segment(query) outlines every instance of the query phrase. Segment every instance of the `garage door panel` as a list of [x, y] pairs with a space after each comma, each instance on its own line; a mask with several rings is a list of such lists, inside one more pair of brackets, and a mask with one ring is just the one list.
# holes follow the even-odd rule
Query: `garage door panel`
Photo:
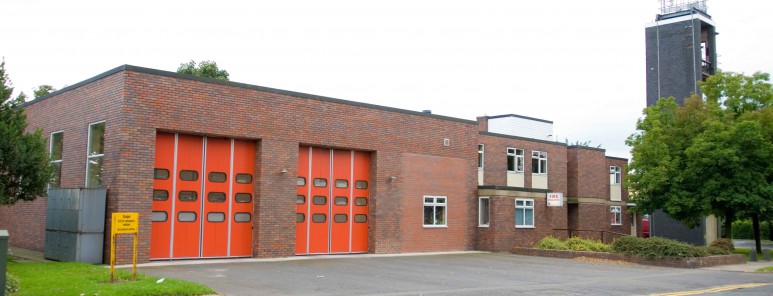
[[[232, 213], [253, 213], [254, 198], [253, 196], [254, 188], [255, 154], [256, 148], [255, 141], [234, 140], [233, 178], [230, 180], [233, 187], [231, 202]], [[231, 214], [231, 233], [230, 256], [235, 257], [252, 256], [252, 231], [253, 219], [245, 222], [239, 221], [235, 221], [235, 216]]]
[[171, 194], [173, 190], [175, 140], [175, 134], [163, 133], [157, 133], [157, 139], [155, 147], [153, 192], [151, 220], [151, 242], [150, 259], [166, 259], [170, 258], [171, 227], [172, 221], [169, 217], [172, 212], [172, 201]]
[[351, 193], [352, 152], [343, 150], [333, 150], [333, 168], [332, 185], [331, 189], [332, 191], [331, 214], [332, 218], [331, 225], [330, 241], [331, 245], [331, 253], [341, 253], [350, 252], [350, 241], [351, 207], [349, 201]]
[[352, 208], [352, 245], [351, 252], [368, 252], [368, 226], [370, 222], [369, 210], [370, 198], [370, 157], [369, 153], [360, 151], [353, 151], [353, 176], [352, 197], [354, 200]]
[[308, 203], [309, 187], [309, 173], [310, 149], [309, 147], [301, 146], [299, 148], [298, 161], [298, 169], [296, 203], [296, 254], [302, 255], [308, 253], [307, 246], [308, 236], [308, 229], [309, 225], [308, 216], [309, 207]]
[[202, 236], [202, 257], [223, 257], [228, 256], [228, 243], [229, 239], [228, 224], [230, 197], [231, 159], [231, 140], [222, 138], [211, 138], [207, 137], [205, 140], [206, 144], [205, 167], [206, 172], [202, 180], [204, 183], [204, 195], [202, 199], [204, 211], [201, 218], [203, 227]]
[[329, 214], [330, 186], [331, 154], [329, 149], [311, 148], [311, 164], [310, 189], [309, 234], [309, 253], [329, 253], [329, 227], [330, 219]]
[[173, 258], [190, 258], [199, 257], [200, 236], [201, 186], [201, 175], [203, 151], [203, 138], [198, 136], [184, 135], [178, 135], [177, 155], [176, 190], [174, 205], [175, 209], [174, 219]]

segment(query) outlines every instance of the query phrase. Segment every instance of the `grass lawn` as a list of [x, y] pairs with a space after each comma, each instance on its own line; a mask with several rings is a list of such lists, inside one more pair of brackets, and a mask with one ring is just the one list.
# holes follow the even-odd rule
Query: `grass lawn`
[[763, 272], [769, 272], [773, 273], [773, 266], [769, 266], [767, 267], [761, 268], [756, 271]]
[[61, 263], [57, 262], [49, 263], [22, 263], [8, 262], [8, 272], [19, 279], [20, 289], [15, 295], [21, 296], [26, 295], [158, 295], [195, 295], [216, 294], [213, 290], [201, 284], [173, 279], [166, 279], [161, 283], [156, 283], [159, 278], [138, 273], [136, 282], [131, 282], [131, 270], [127, 271], [116, 269], [116, 283], [110, 283], [110, 269], [103, 266], [80, 263]]
[[[742, 254], [746, 256], [746, 261], [749, 262], [750, 258], [750, 249], [739, 248], [735, 248], [734, 253], [737, 254]], [[759, 253], [758, 255], [758, 260], [759, 258]]]

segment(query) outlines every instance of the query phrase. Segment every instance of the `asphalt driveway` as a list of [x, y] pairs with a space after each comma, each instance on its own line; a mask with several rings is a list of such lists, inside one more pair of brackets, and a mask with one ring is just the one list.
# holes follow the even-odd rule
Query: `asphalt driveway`
[[[501, 253], [464, 253], [458, 254], [385, 257], [371, 256], [347, 256], [335, 258], [262, 262], [235, 262], [208, 264], [141, 267], [141, 272], [155, 275], [185, 279], [206, 284], [223, 295], [515, 295], [639, 295], [701, 290], [723, 286], [727, 291], [715, 295], [773, 295], [773, 274], [750, 273], [593, 263], [567, 259], [532, 257]], [[738, 286], [759, 282], [761, 286]]]

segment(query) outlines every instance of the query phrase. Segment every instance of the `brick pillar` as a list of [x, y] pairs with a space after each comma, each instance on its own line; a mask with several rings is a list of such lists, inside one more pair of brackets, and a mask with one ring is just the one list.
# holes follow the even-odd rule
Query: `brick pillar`
[[[276, 257], [293, 256], [295, 252], [295, 207], [298, 147], [299, 143], [268, 139], [260, 141], [256, 154], [256, 189], [255, 212], [253, 236], [253, 252], [255, 257]], [[285, 169], [287, 173], [280, 173]]]

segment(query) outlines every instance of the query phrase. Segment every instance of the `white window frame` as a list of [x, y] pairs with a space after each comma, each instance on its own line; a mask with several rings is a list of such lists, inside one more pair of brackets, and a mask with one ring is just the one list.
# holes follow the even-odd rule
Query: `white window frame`
[[509, 172], [524, 173], [524, 150], [522, 149], [507, 147], [507, 163], [509, 167], [510, 159], [512, 156], [513, 160], [513, 164], [514, 166], [512, 171], [508, 166], [507, 171]]
[[617, 166], [610, 166], [610, 183], [611, 185], [615, 185], [620, 184], [622, 180], [621, 175], [621, 167]]
[[[488, 197], [479, 197], [478, 206], [479, 213], [478, 220], [478, 227], [489, 227], [490, 223], [491, 213], [491, 207], [490, 198]], [[484, 224], [483, 217], [484, 219], [483, 212], [484, 214], [483, 208], [483, 200], [486, 200], [486, 212], [485, 210], [487, 221], [486, 220]]]
[[[63, 150], [61, 153], [61, 158], [57, 160], [53, 160], [54, 145], [54, 141], [53, 141], [55, 133], [56, 134], [61, 134], [62, 142], [62, 151], [63, 149], [63, 130], [59, 130], [51, 133], [49, 139], [49, 155], [52, 159], [50, 163], [53, 168], [54, 164], [58, 163], [60, 172], [59, 177], [59, 183], [60, 181], [59, 187], [61, 187], [61, 168], [63, 157]], [[51, 182], [49, 182], [48, 188], [59, 188], [57, 187], [53, 187], [51, 186]]]
[[479, 155], [478, 168], [479, 170], [483, 170], [484, 166], [485, 154], [485, 145], [483, 144], [478, 144], [478, 157]]
[[[543, 175], [547, 174], [548, 172], [548, 153], [545, 151], [539, 151], [533, 150], [532, 153], [532, 162], [537, 161], [537, 168], [538, 172], [534, 172], [533, 167], [534, 169], [534, 164], [532, 164], [532, 174]], [[542, 162], [542, 161], [544, 161], [544, 167]], [[543, 156], [544, 153], [544, 158]]]
[[[90, 150], [92, 135], [92, 126], [100, 124], [105, 124], [105, 121], [100, 121], [89, 124], [88, 128], [88, 132], [86, 152], [87, 159], [86, 160], [86, 169], [84, 186], [89, 189], [89, 160], [96, 158], [102, 158], [103, 162], [102, 164], [103, 166], [102, 168], [104, 172], [104, 141], [103, 144], [103, 153], [101, 154], [90, 155]], [[105, 131], [103, 131], [103, 142], [104, 140], [106, 129], [106, 125], [105, 127]]]
[[[423, 195], [422, 220], [423, 226], [426, 228], [443, 228], [447, 227], [448, 223], [447, 219], [448, 213], [448, 205], [447, 207], [448, 200], [447, 196], [433, 196], [425, 195], [424, 197]], [[426, 220], [424, 216], [424, 207], [433, 207], [433, 213], [432, 217], [433, 221], [433, 224], [425, 224], [424, 221]], [[437, 208], [443, 208], [443, 220], [444, 224], [438, 224], [436, 218]], [[441, 202], [437, 201], [440, 199], [444, 200]], [[431, 201], [426, 201], [431, 198]]]
[[611, 225], [622, 225], [622, 217], [621, 206], [610, 206], [610, 213], [612, 213], [612, 220]]
[[[517, 198], [515, 201], [515, 210], [514, 214], [515, 222], [515, 228], [535, 228], [535, 214], [534, 199], [525, 199]], [[520, 210], [524, 216], [524, 225], [518, 225], [517, 215]], [[531, 217], [531, 221], [526, 221], [525, 217], [527, 210], [531, 210], [532, 214]], [[524, 201], [522, 206], [517, 205], [519, 201]]]

